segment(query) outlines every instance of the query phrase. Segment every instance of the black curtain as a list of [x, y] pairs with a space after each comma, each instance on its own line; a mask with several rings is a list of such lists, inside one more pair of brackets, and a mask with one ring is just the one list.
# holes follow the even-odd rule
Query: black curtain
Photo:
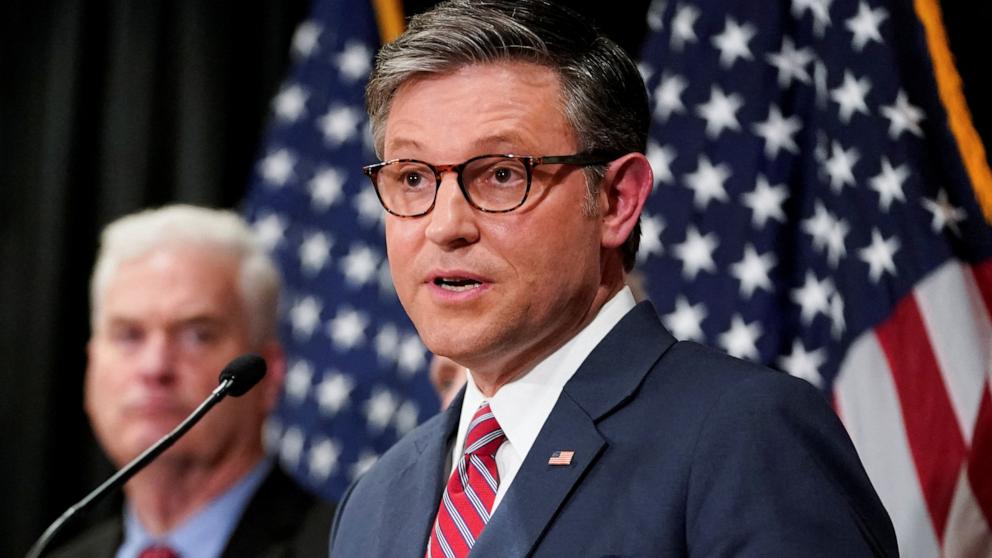
[[[259, 0], [240, 2], [181, 0], [132, 2], [124, 0], [12, 1], [0, 8], [0, 496], [0, 556], [21, 556], [46, 525], [110, 473], [110, 467], [97, 449], [82, 411], [82, 383], [88, 327], [88, 277], [100, 228], [114, 218], [137, 209], [175, 201], [232, 207], [241, 201], [268, 112], [268, 103], [287, 68], [292, 31], [307, 13], [307, 0]], [[945, 19], [979, 131], [988, 139], [991, 119], [987, 88], [979, 81], [985, 51], [983, 31], [992, 20], [986, 3], [944, 2]], [[596, 2], [583, 9], [636, 58], [643, 38], [647, 0], [622, 3]], [[406, 13], [419, 12], [434, 1], [406, 1]]]

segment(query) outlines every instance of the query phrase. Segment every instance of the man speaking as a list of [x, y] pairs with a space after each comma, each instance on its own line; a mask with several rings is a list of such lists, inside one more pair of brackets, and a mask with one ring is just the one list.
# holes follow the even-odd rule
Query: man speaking
[[411, 21], [407, 33], [381, 51], [366, 93], [376, 149], [383, 161], [365, 168], [384, 207], [389, 262], [398, 296], [429, 349], [470, 369], [467, 386], [448, 409], [405, 437], [350, 489], [334, 523], [332, 556], [622, 556], [896, 556], [893, 529], [842, 426], [819, 392], [803, 381], [674, 338], [663, 328], [651, 303], [636, 304], [624, 281], [636, 258], [639, 214], [652, 186], [652, 173], [644, 153], [649, 121], [646, 91], [633, 62], [613, 43], [572, 12], [544, 1], [448, 1]]

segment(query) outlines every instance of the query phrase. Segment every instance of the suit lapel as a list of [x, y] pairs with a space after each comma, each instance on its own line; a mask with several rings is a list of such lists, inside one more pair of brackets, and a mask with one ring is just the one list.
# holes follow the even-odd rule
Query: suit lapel
[[[565, 387], [507, 493], [473, 549], [473, 553], [482, 556], [523, 556], [531, 554], [560, 507], [587, 471], [595, 466], [598, 459], [607, 448], [607, 442], [597, 429], [596, 422], [632, 397], [641, 381], [654, 364], [676, 341], [662, 326], [652, 305], [646, 302], [638, 305], [624, 317], [592, 352]], [[548, 461], [554, 451], [574, 451], [570, 465], [549, 465]]]

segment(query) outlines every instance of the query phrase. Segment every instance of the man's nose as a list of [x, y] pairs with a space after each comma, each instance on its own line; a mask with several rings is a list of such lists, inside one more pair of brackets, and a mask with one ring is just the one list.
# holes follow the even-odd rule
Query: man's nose
[[480, 236], [476, 220], [478, 216], [477, 212], [468, 201], [459, 186], [454, 173], [445, 173], [437, 193], [434, 208], [425, 218], [430, 220], [426, 230], [426, 234], [429, 241], [443, 248], [455, 248], [476, 242]]
[[161, 384], [171, 383], [174, 378], [175, 369], [174, 362], [175, 357], [173, 344], [166, 333], [156, 333], [148, 336], [140, 351], [138, 364], [140, 377], [142, 381]]

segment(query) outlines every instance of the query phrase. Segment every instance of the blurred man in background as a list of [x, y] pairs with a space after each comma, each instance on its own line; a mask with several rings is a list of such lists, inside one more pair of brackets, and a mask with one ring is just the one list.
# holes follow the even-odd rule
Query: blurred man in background
[[218, 374], [230, 360], [249, 351], [264, 357], [269, 369], [261, 383], [239, 398], [223, 400], [193, 429], [125, 485], [124, 516], [98, 525], [64, 547], [55, 556], [136, 558], [201, 558], [261, 556], [310, 556], [324, 554], [332, 509], [298, 487], [267, 458], [262, 443], [262, 423], [278, 397], [286, 363], [276, 333], [280, 276], [272, 261], [254, 239], [250, 228], [234, 212], [177, 205], [130, 215], [111, 223], [103, 232], [100, 251], [91, 280], [92, 336], [88, 345], [85, 408], [99, 443], [116, 466], [124, 466], [182, 421], [218, 386]]

